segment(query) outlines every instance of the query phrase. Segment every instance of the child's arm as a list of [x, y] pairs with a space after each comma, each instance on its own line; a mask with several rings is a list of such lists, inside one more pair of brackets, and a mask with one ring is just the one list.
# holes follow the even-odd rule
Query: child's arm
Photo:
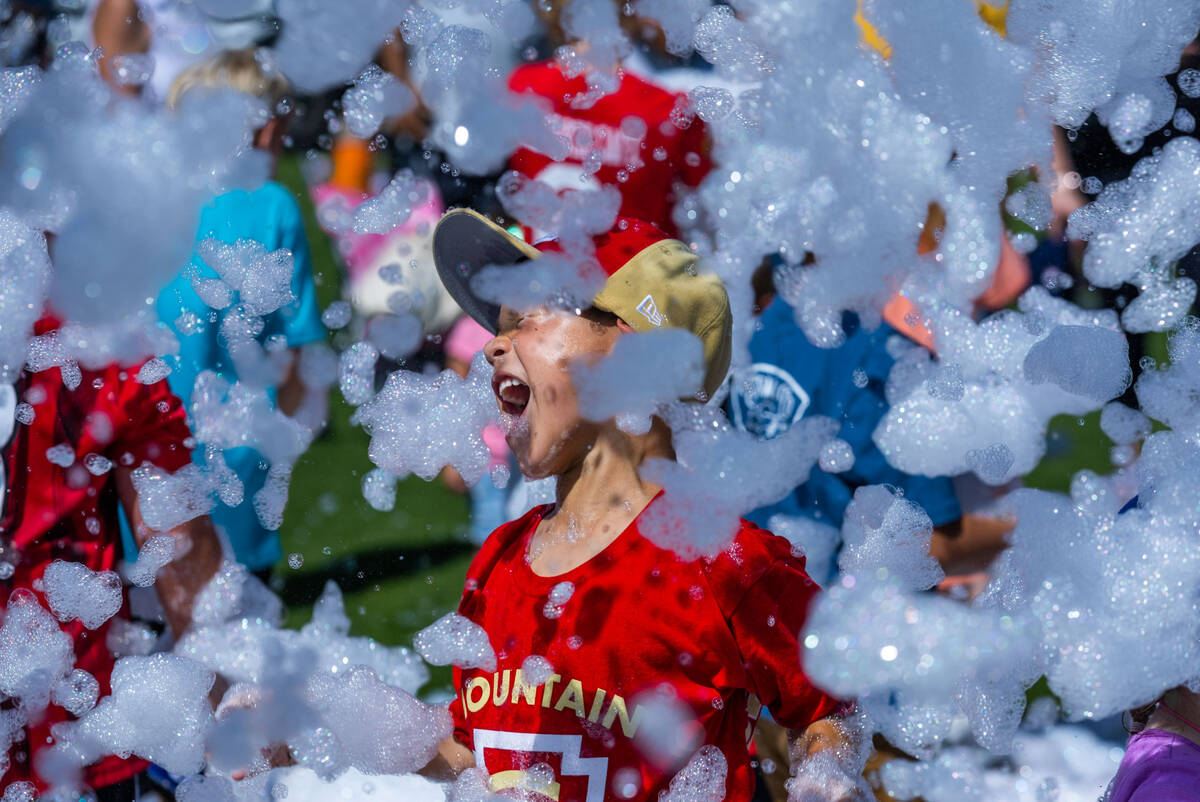
[[788, 802], [864, 802], [874, 798], [862, 775], [867, 755], [866, 741], [855, 719], [833, 715], [816, 721], [803, 730], [789, 730], [788, 737], [792, 776], [787, 784]]
[[439, 746], [437, 756], [425, 767], [419, 773], [427, 778], [441, 782], [451, 781], [464, 771], [474, 766], [474, 754], [452, 736], [443, 741]]

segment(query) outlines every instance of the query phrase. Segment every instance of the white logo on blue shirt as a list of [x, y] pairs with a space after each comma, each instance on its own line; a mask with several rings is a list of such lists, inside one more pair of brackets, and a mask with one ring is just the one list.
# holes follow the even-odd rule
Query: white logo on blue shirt
[[754, 363], [745, 374], [736, 377], [732, 383], [730, 405], [733, 422], [739, 428], [752, 434], [761, 439], [769, 440], [782, 434], [803, 417], [811, 402], [809, 395], [791, 374], [775, 365], [767, 363]]

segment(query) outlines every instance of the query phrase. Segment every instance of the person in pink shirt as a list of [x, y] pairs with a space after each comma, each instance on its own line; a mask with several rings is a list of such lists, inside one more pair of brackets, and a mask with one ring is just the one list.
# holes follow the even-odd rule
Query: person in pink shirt
[[1190, 802], [1200, 798], [1200, 695], [1183, 688], [1176, 688], [1151, 705], [1132, 712], [1133, 723], [1126, 753], [1105, 797], [1105, 802]]

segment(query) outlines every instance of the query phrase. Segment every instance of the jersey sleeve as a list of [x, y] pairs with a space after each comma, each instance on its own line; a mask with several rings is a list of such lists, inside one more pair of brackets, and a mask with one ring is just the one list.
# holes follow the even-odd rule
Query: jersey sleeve
[[845, 709], [845, 704], [814, 686], [803, 671], [801, 637], [810, 606], [820, 590], [805, 571], [803, 557], [793, 555], [789, 543], [784, 539], [747, 524], [734, 544], [735, 557], [720, 556], [709, 571], [743, 664], [749, 688], [781, 725], [790, 729], [802, 729], [815, 721]]
[[182, 402], [170, 389], [165, 378], [147, 386], [134, 380], [138, 369], [129, 369], [124, 372], [125, 379], [113, 375], [109, 380], [119, 383], [119, 390], [115, 395], [115, 406], [106, 413], [111, 420], [115, 434], [112, 451], [118, 464], [135, 467], [147, 462], [172, 473], [191, 462], [190, 431]]

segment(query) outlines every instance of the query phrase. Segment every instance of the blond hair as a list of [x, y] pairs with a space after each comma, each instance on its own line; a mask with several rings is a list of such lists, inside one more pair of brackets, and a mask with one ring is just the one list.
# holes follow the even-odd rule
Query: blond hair
[[195, 88], [232, 89], [265, 100], [273, 114], [277, 105], [289, 91], [290, 85], [279, 72], [265, 68], [256, 55], [256, 48], [225, 50], [210, 58], [187, 67], [176, 77], [168, 93], [167, 104], [169, 108], [176, 109], [185, 94]]

